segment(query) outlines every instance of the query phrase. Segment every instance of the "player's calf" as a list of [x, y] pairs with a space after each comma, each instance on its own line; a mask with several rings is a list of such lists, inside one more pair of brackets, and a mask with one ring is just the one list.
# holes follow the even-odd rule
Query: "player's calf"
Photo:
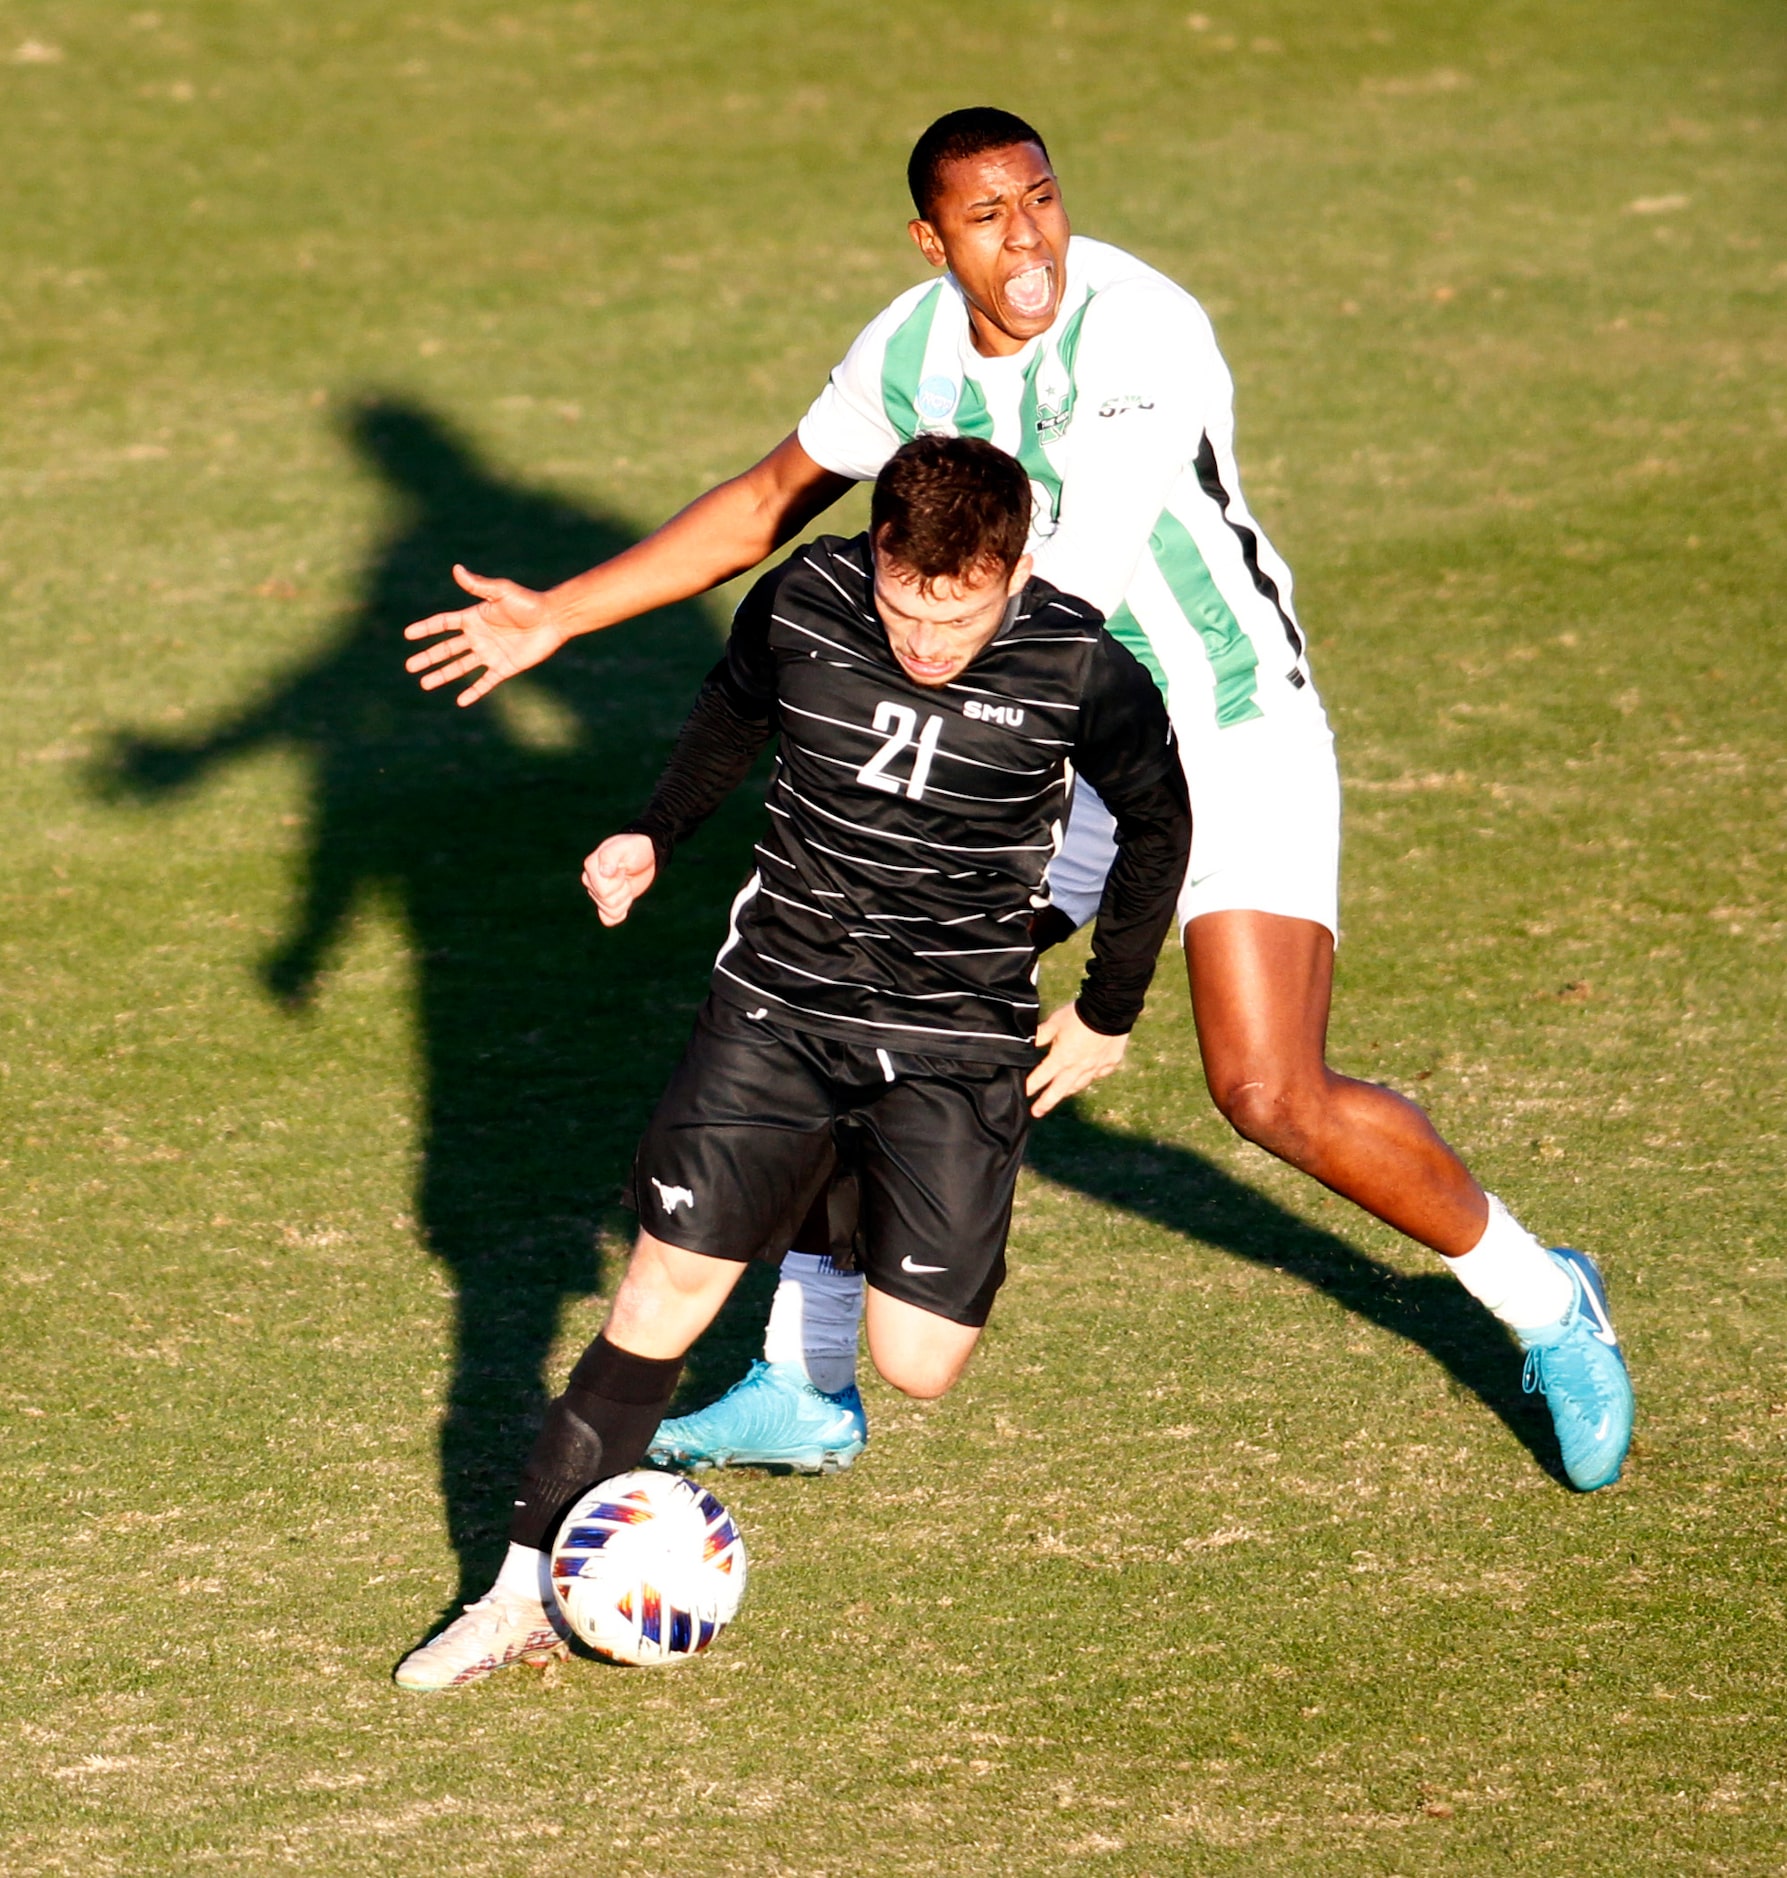
[[564, 1509], [594, 1482], [632, 1469], [642, 1460], [674, 1393], [682, 1364], [682, 1354], [662, 1359], [642, 1356], [611, 1343], [605, 1331], [590, 1345], [573, 1370], [564, 1393], [552, 1403], [522, 1474], [511, 1524], [512, 1542], [543, 1551]]
[[434, 1692], [466, 1684], [508, 1666], [564, 1653], [565, 1627], [546, 1575], [545, 1554], [562, 1514], [590, 1485], [638, 1466], [667, 1408], [681, 1372], [682, 1355], [654, 1359], [612, 1344], [604, 1332], [591, 1344], [574, 1368], [564, 1392], [550, 1404], [539, 1435], [523, 1469], [512, 1516], [509, 1551], [494, 1586], [443, 1631], [405, 1658], [395, 1675], [398, 1686], [416, 1692]]

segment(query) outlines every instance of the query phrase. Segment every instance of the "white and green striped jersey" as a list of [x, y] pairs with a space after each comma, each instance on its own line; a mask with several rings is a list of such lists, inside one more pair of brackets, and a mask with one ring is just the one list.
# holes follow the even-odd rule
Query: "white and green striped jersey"
[[982, 436], [1017, 457], [1031, 476], [1034, 504], [1031, 545], [1039, 575], [1104, 611], [1111, 630], [1152, 673], [1184, 738], [1313, 704], [1304, 640], [1292, 607], [1290, 574], [1244, 505], [1233, 453], [1233, 383], [1202, 307], [1167, 276], [1108, 244], [1075, 236], [1068, 247], [1065, 290], [1052, 327], [1009, 358], [985, 358], [973, 346], [965, 298], [951, 275], [907, 290], [863, 330], [799, 425], [799, 442], [816, 463], [840, 475], [870, 480], [899, 445], [924, 432]]

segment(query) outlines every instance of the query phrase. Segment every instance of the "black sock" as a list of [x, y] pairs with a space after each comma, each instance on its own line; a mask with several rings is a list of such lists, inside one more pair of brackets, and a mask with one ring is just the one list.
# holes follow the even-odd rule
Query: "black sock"
[[644, 1457], [677, 1385], [682, 1358], [653, 1359], [622, 1350], [600, 1334], [576, 1364], [564, 1393], [549, 1406], [544, 1425], [525, 1466], [514, 1505], [510, 1534], [512, 1542], [545, 1550], [565, 1509], [590, 1485], [633, 1469]]

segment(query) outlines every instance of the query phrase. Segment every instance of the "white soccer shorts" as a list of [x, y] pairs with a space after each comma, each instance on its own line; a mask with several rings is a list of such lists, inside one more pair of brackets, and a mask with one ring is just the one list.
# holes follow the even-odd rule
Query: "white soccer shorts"
[[[1271, 715], [1220, 729], [1178, 727], [1193, 816], [1192, 845], [1177, 910], [1180, 927], [1203, 914], [1223, 910], [1249, 910], [1314, 921], [1338, 937], [1338, 881], [1340, 842], [1340, 789], [1332, 733], [1319, 701], [1310, 689]], [[1047, 873], [1051, 899], [1081, 925], [1095, 916], [1115, 850], [1113, 818], [1084, 779], [1078, 781], [1064, 845]]]

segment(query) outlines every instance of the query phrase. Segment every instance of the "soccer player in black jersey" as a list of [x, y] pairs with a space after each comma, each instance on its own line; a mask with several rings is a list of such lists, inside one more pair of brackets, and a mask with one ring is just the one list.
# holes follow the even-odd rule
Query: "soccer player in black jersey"
[[[1186, 784], [1160, 691], [1091, 607], [1034, 578], [1025, 548], [1032, 490], [1020, 464], [985, 441], [925, 436], [894, 453], [877, 480], [868, 535], [817, 540], [760, 580], [744, 602], [644, 815], [589, 856], [583, 877], [605, 925], [619, 924], [682, 839], [738, 785], [771, 737], [779, 737], [756, 868], [738, 896], [693, 1038], [640, 1143], [633, 1179], [642, 1232], [605, 1326], [552, 1406], [523, 1474], [506, 1561], [493, 1589], [397, 1669], [402, 1687], [439, 1690], [561, 1647], [544, 1563], [558, 1517], [589, 1486], [640, 1462], [675, 1389], [683, 1358], [754, 1256], [779, 1256], [808, 1221], [847, 1235], [867, 1282], [867, 1346], [883, 1377], [913, 1397], [941, 1396], [963, 1372], [1003, 1280], [1012, 1195], [1031, 1119], [1118, 1067], [1172, 917], [1191, 837]], [[1094, 785], [1116, 820], [1117, 845], [1079, 997], [1041, 1022], [1031, 919], [1048, 902], [1043, 877], [1061, 842], [1075, 773]]]

